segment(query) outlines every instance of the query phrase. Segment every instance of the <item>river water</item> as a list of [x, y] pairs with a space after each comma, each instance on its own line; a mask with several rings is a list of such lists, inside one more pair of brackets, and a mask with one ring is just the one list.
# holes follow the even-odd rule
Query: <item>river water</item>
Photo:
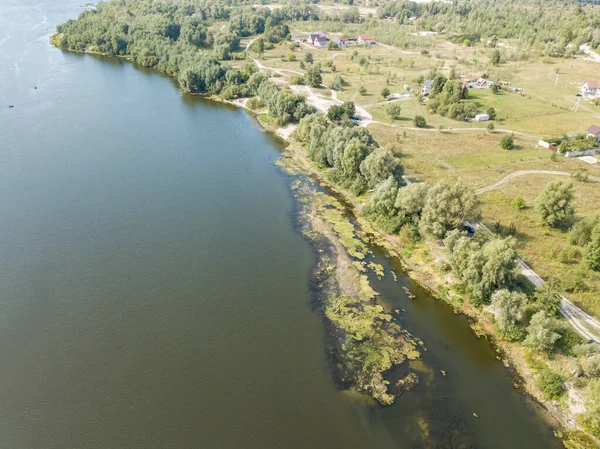
[[[422, 385], [400, 397], [394, 406], [382, 409], [336, 387], [325, 355], [323, 325], [319, 314], [311, 310], [309, 285], [316, 254], [295, 228], [295, 205], [285, 176], [274, 166], [280, 148], [276, 139], [262, 132], [246, 112], [181, 95], [172, 81], [118, 60], [64, 53], [51, 47], [47, 40], [56, 25], [81, 13], [80, 0], [2, 0], [0, 7], [0, 429], [0, 447], [14, 449], [248, 448], [253, 449], [358, 448], [552, 448], [560, 446], [532, 403], [512, 389], [512, 378], [486, 342], [476, 338], [465, 320], [402, 277], [395, 283], [389, 273], [392, 262], [379, 255], [389, 274], [373, 282], [391, 308], [405, 308], [399, 320], [430, 349], [413, 367], [422, 373]], [[417, 292], [418, 299], [410, 301], [399, 287], [405, 283]]]

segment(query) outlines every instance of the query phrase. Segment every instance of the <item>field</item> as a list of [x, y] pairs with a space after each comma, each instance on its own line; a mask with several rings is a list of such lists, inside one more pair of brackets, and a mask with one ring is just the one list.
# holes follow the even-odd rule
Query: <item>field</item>
[[[465, 47], [447, 42], [442, 36], [412, 40], [410, 49], [381, 45], [334, 50], [319, 49], [303, 43], [295, 47], [290, 43], [283, 43], [265, 52], [259, 61], [266, 66], [278, 69], [286, 76], [304, 72], [302, 62], [308, 52], [323, 68], [323, 85], [329, 85], [336, 74], [341, 74], [345, 83], [343, 90], [336, 93], [338, 99], [354, 102], [367, 110], [375, 121], [368, 126], [380, 145], [389, 146], [402, 161], [409, 179], [433, 182], [446, 178], [461, 179], [475, 188], [485, 187], [518, 170], [550, 170], [571, 173], [584, 172], [600, 178], [600, 166], [587, 164], [575, 158], [568, 159], [561, 156], [554, 160], [550, 151], [536, 146], [539, 138], [582, 133], [592, 123], [600, 124], [600, 107], [576, 96], [583, 81], [600, 77], [600, 64], [580, 59], [565, 60], [535, 57], [526, 61], [507, 61], [496, 67], [489, 63], [489, 49]], [[513, 222], [516, 226], [520, 254], [542, 277], [559, 279], [564, 295], [600, 317], [600, 275], [581, 264], [581, 248], [570, 248], [565, 231], [552, 230], [540, 224], [534, 209], [535, 199], [549, 182], [556, 178], [569, 181], [569, 176], [537, 175], [519, 176], [491, 192], [482, 194], [484, 224], [503, 231]], [[489, 89], [470, 84], [468, 100], [475, 103], [480, 113], [492, 107], [496, 110], [495, 131], [487, 130], [487, 122], [459, 121], [428, 112], [415, 93], [420, 88], [415, 81], [420, 76], [427, 77], [433, 68], [447, 76], [451, 69], [468, 79], [486, 75], [488, 79], [507, 82], [521, 91], [505, 91], [495, 94]], [[577, 218], [600, 212], [600, 190], [597, 182], [582, 183], [573, 180], [577, 199]], [[361, 31], [358, 25], [321, 22], [318, 30], [353, 37]], [[385, 87], [401, 98], [393, 102], [401, 106], [401, 118], [394, 120], [387, 115], [389, 104], [380, 94]], [[502, 150], [498, 142], [507, 131], [515, 132], [515, 149]], [[518, 194], [524, 197], [528, 207], [520, 211], [513, 209], [511, 203]], [[413, 117], [422, 114], [428, 125], [423, 129], [414, 128]], [[312, 32], [311, 23], [303, 23], [291, 32]], [[321, 88], [314, 90], [327, 99], [331, 97], [330, 90]], [[505, 42], [503, 48], [511, 48], [512, 42]]]

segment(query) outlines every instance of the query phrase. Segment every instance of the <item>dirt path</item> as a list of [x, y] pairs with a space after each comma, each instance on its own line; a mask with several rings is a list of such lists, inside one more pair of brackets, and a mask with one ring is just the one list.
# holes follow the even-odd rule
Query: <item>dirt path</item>
[[[479, 194], [491, 191], [501, 186], [512, 179], [519, 176], [534, 174], [544, 174], [564, 176], [570, 176], [571, 174], [567, 172], [562, 171], [540, 170], [521, 170], [512, 173], [506, 176], [499, 181], [489, 186], [476, 190], [475, 194]], [[600, 178], [593, 176], [589, 176], [588, 179], [595, 181], [600, 181]]]
[[595, 62], [600, 63], [600, 55], [597, 53], [591, 50], [591, 48], [589, 44], [583, 44], [580, 46], [580, 50], [584, 52], [587, 56], [582, 59], [586, 60]]
[[[417, 131], [424, 132], [440, 132], [440, 130], [435, 128], [427, 128], [407, 127], [380, 121], [373, 121], [373, 123], [405, 130]], [[513, 130], [508, 129], [496, 128], [494, 132], [506, 133], [510, 133], [534, 139], [539, 139], [542, 137], [534, 135]], [[457, 132], [480, 131], [488, 131], [487, 128], [474, 127], [472, 128], [453, 128], [444, 130], [443, 132]]]
[[[586, 340], [593, 340], [600, 343], [600, 321], [585, 312], [563, 296], [561, 296], [560, 312], [566, 320], [573, 328], [576, 332]], [[526, 264], [523, 261], [519, 260], [517, 265], [520, 273], [528, 279], [535, 287], [540, 287], [546, 282]], [[488, 232], [491, 237], [492, 233], [486, 226], [481, 223], [477, 223], [477, 226]]]
[[520, 176], [534, 174], [545, 174], [565, 176], [570, 176], [570, 173], [561, 171], [537, 170], [521, 170], [512, 173], [506, 176], [497, 182], [489, 186], [476, 190], [475, 194], [479, 194], [491, 191], [501, 186], [509, 181], [514, 178]]

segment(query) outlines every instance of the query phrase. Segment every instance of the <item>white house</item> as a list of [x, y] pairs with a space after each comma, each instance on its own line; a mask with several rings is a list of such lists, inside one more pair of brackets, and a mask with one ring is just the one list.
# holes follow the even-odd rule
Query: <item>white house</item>
[[598, 82], [596, 81], [585, 81], [581, 88], [581, 93], [583, 96], [594, 97], [599, 94], [599, 89]]
[[600, 143], [600, 126], [596, 125], [591, 125], [587, 130], [587, 136], [590, 137], [596, 137], [599, 143]]
[[477, 121], [488, 121], [490, 118], [488, 114], [476, 114], [475, 119]]
[[362, 45], [370, 45], [374, 42], [370, 35], [364, 34], [362, 34], [358, 36], [357, 40], [357, 44]]

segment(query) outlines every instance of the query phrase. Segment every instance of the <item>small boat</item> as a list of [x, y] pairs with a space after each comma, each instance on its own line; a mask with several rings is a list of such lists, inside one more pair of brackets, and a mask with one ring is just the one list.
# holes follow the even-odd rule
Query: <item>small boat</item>
[[14, 108], [14, 105], [10, 105], [7, 107], [11, 108]]

